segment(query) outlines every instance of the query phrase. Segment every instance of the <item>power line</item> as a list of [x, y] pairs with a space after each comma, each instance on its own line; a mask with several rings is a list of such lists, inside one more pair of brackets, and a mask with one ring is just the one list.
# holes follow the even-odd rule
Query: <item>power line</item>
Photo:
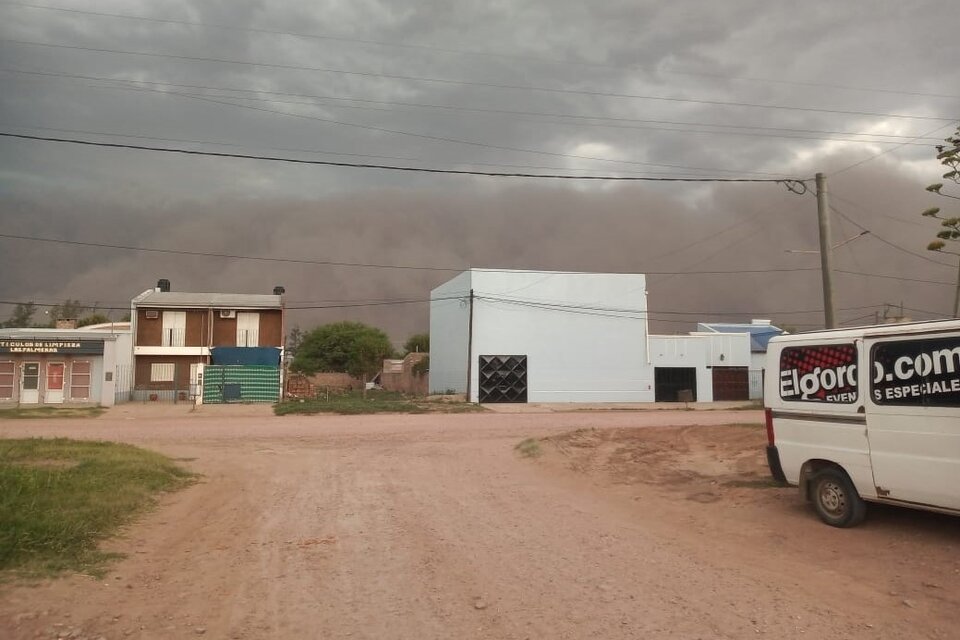
[[836, 273], [866, 277], [871, 278], [885, 279], [918, 283], [944, 285], [954, 285], [954, 282], [941, 281], [913, 278], [899, 276], [861, 272], [837, 269], [833, 269]]
[[197, 56], [70, 45], [4, 38], [0, 38], [0, 42], [22, 45], [113, 54], [226, 64], [327, 73], [462, 86], [474, 86], [501, 89], [577, 95], [685, 103], [770, 110], [781, 110], [875, 117], [952, 122], [954, 118], [818, 108], [730, 101], [712, 100], [653, 95], [581, 90], [531, 85], [514, 85], [421, 76], [367, 72], [321, 67]]
[[[867, 158], [854, 163], [832, 173], [832, 175], [837, 175], [865, 164], [887, 154], [895, 151], [910, 143], [910, 141], [900, 143], [893, 147], [884, 150]], [[941, 126], [924, 133], [917, 137], [910, 140], [915, 140], [929, 136], [943, 129], [954, 126], [956, 119], [955, 117], [949, 124]]]
[[887, 239], [877, 234], [873, 231], [860, 224], [831, 204], [830, 203], [829, 209], [856, 227], [863, 231], [868, 231], [873, 238], [903, 253], [908, 254], [925, 261], [943, 266], [953, 267], [953, 265], [935, 260], [923, 255], [910, 250]]
[[[227, 259], [236, 259], [267, 262], [317, 265], [322, 266], [356, 267], [369, 268], [460, 272], [472, 269], [467, 266], [450, 266], [446, 267], [349, 262], [248, 255], [194, 251], [175, 249], [145, 247], [32, 236], [0, 233], [0, 238], [47, 243], [153, 253], [194, 256]], [[686, 271], [647, 271], [643, 275], [705, 275], [785, 273], [816, 271], [820, 269], [812, 268], [779, 268], [736, 270]], [[536, 273], [578, 273], [580, 272], [529, 269], [525, 270]], [[509, 271], [509, 269], [491, 269], [475, 268], [474, 271], [491, 272]]]
[[279, 162], [297, 164], [426, 173], [518, 178], [562, 179], [571, 180], [618, 181], [700, 182], [761, 183], [804, 184], [802, 179], [724, 178], [627, 176], [519, 173], [448, 169], [403, 166], [302, 159], [250, 154], [231, 153], [138, 145], [30, 135], [7, 132], [0, 132], [0, 137], [37, 141], [73, 144], [77, 145], [130, 150], [161, 152], [188, 155]]
[[[226, 30], [286, 36], [308, 39], [336, 41], [446, 53], [550, 64], [569, 65], [630, 71], [634, 71], [636, 67], [572, 60], [552, 59], [486, 51], [469, 50], [431, 45], [364, 39], [328, 34], [315, 34], [251, 27], [244, 27], [197, 21], [192, 21], [94, 11], [7, 1], [2, 1], [3, 5], [34, 9], [132, 20], [157, 23], [196, 26]], [[859, 87], [838, 84], [798, 81], [775, 78], [762, 78], [670, 70], [658, 70], [673, 75], [682, 75], [717, 78], [731, 80], [813, 87], [823, 87], [854, 91], [956, 99], [957, 95], [877, 88]]]
[[[215, 96], [178, 93], [186, 97], [230, 98], [240, 100], [251, 100], [274, 104], [299, 104], [356, 109], [390, 110], [358, 105], [330, 105], [316, 101], [324, 100], [452, 111], [498, 115], [534, 116], [540, 118], [561, 118], [579, 120], [583, 126], [698, 134], [779, 138], [790, 140], [821, 140], [837, 142], [856, 142], [882, 144], [894, 144], [895, 140], [882, 140], [790, 135], [794, 133], [822, 134], [832, 136], [863, 136], [873, 138], [893, 138], [898, 140], [907, 136], [893, 134], [786, 127], [768, 127], [752, 125], [629, 118], [562, 113], [433, 104], [324, 95], [318, 95], [229, 87], [222, 87], [141, 80], [131, 80], [109, 77], [3, 68], [3, 72], [23, 75], [83, 80], [90, 80], [131, 85], [124, 87], [96, 85], [84, 85], [91, 88], [122, 90], [142, 89], [143, 85], [216, 91], [259, 94], [255, 96]], [[308, 98], [308, 100], [276, 100], [259, 97], [261, 95], [272, 95]], [[912, 137], [906, 144], [925, 147], [933, 146], [925, 142], [914, 142]], [[728, 131], [715, 131], [711, 129], [690, 129], [695, 126], [720, 128]], [[573, 124], [547, 120], [543, 122], [551, 124]], [[679, 128], [644, 125], [675, 125]], [[939, 142], [939, 138], [930, 137], [930, 142]], [[629, 124], [606, 124], [608, 122]]]
[[[18, 125], [6, 123], [0, 123], [0, 125], [22, 129], [89, 135], [169, 142], [244, 148], [252, 147], [252, 145], [206, 140], [163, 137], [104, 131], [72, 129], [53, 127]], [[258, 147], [265, 150], [339, 156], [358, 157], [419, 162], [431, 162], [420, 158], [405, 156], [389, 156], [299, 148], [281, 147]], [[500, 163], [493, 163], [474, 161], [453, 163], [457, 165], [474, 166], [486, 166], [559, 171], [591, 171], [588, 169], [581, 169], [536, 165]], [[641, 175], [673, 177], [681, 177], [676, 174], [647, 171], [642, 173], [637, 171], [621, 170], [623, 173]]]
[[289, 117], [316, 121], [343, 126], [443, 142], [452, 143], [484, 148], [558, 157], [570, 158], [620, 164], [673, 168], [691, 171], [713, 171], [723, 173], [745, 173], [772, 176], [782, 176], [784, 175], [753, 171], [739, 171], [730, 169], [695, 167], [680, 165], [629, 160], [615, 160], [606, 158], [497, 145], [442, 136], [405, 131], [326, 118], [237, 103], [200, 96], [175, 92], [169, 92], [146, 88], [142, 88], [137, 91], [151, 92], [163, 95], [172, 95], [194, 100], [268, 113]]

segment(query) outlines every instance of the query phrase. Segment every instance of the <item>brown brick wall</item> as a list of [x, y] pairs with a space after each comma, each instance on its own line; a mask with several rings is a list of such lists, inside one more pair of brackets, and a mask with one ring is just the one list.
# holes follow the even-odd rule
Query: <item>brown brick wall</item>
[[381, 385], [384, 390], [401, 392], [412, 395], [428, 395], [428, 374], [418, 375], [412, 370], [416, 364], [430, 355], [425, 353], [410, 353], [404, 359], [401, 373], [381, 373]]
[[[160, 390], [171, 390], [175, 388], [189, 390], [190, 372], [190, 364], [207, 362], [204, 356], [137, 356], [135, 360], [135, 371], [136, 389]], [[151, 382], [151, 367], [152, 363], [172, 363], [176, 364], [175, 375], [175, 382]]]
[[264, 347], [283, 347], [282, 310], [266, 310], [260, 312], [259, 342], [259, 346]]
[[137, 314], [137, 334], [135, 340], [135, 345], [148, 346], [160, 346], [162, 341], [162, 312], [156, 309], [158, 317], [154, 319], [147, 319], [145, 309], [138, 309]]
[[185, 346], [208, 346], [208, 314], [207, 310], [199, 309], [186, 310], [186, 319]]
[[[208, 346], [208, 331], [207, 309], [169, 309], [173, 311], [185, 311], [186, 320], [185, 337], [184, 335], [185, 346]], [[163, 309], [150, 309], [157, 312], [158, 317], [154, 319], [146, 318], [146, 309], [137, 309], [137, 327], [136, 346], [160, 346], [162, 342], [163, 316]]]
[[213, 341], [212, 346], [220, 346], [229, 347], [236, 346], [237, 323], [236, 318], [219, 318], [219, 310], [214, 310], [213, 329]]

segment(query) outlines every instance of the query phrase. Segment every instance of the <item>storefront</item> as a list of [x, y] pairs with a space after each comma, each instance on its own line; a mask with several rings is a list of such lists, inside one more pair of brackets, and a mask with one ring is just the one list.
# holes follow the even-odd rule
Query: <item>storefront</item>
[[[118, 333], [75, 330], [38, 329], [0, 329], [0, 406], [17, 405], [97, 405], [110, 406], [114, 404]], [[129, 357], [125, 354], [120, 354], [120, 358]]]

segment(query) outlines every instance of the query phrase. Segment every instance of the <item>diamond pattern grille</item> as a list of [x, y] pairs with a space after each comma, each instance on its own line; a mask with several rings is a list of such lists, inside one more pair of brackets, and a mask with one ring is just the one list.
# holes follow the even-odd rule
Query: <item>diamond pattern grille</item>
[[527, 403], [527, 356], [523, 355], [500, 356], [494, 355], [480, 355], [479, 360], [479, 402], [484, 403]]

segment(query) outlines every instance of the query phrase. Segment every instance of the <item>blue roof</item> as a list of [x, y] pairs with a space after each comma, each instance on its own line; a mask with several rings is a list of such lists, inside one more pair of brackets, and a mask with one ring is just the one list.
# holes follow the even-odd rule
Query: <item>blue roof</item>
[[783, 334], [783, 330], [775, 326], [766, 324], [708, 323], [699, 323], [698, 328], [702, 327], [705, 330], [720, 333], [749, 333], [751, 340], [751, 352], [766, 352], [770, 340], [774, 337]]

